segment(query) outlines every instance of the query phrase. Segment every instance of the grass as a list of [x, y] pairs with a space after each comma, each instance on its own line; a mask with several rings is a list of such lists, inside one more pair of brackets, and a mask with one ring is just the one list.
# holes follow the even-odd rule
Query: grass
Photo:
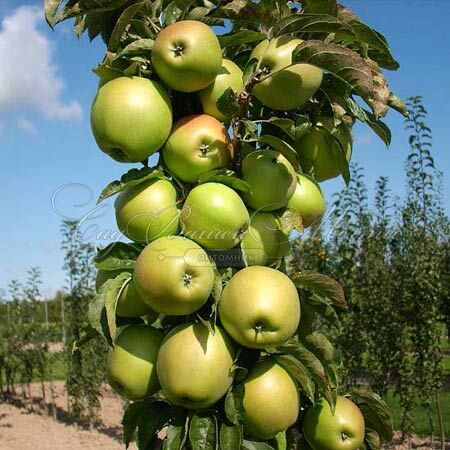
[[[413, 410], [413, 416], [414, 430], [417, 434], [427, 436], [431, 434], [427, 412], [419, 406], [416, 406]], [[450, 392], [442, 392], [440, 395], [440, 400], [444, 422], [444, 427], [446, 436], [450, 436]], [[401, 421], [401, 410], [398, 399], [391, 394], [387, 397], [387, 401], [394, 419], [394, 423], [395, 429], [400, 429]], [[439, 433], [439, 426], [435, 401], [433, 402], [432, 411], [433, 430], [435, 435]]]

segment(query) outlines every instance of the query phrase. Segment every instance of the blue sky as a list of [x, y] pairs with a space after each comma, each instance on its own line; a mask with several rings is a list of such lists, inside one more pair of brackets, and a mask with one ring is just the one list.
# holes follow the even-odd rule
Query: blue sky
[[[117, 164], [97, 149], [89, 127], [89, 108], [98, 81], [91, 71], [104, 54], [100, 39], [89, 45], [88, 39], [76, 40], [67, 24], [52, 32], [44, 22], [40, 2], [3, 0], [0, 5], [0, 181], [3, 193], [0, 250], [0, 288], [5, 287], [12, 278], [23, 280], [30, 266], [42, 267], [45, 284], [44, 294], [49, 295], [64, 284], [59, 230], [62, 216], [77, 218], [87, 217], [83, 230], [90, 237], [96, 229], [115, 231], [114, 211], [106, 209], [94, 211], [96, 197], [101, 188], [131, 166]], [[345, 0], [345, 4], [353, 9], [365, 21], [386, 35], [401, 66], [398, 72], [389, 74], [391, 88], [401, 97], [422, 94], [429, 113], [428, 122], [433, 132], [433, 152], [438, 166], [444, 171], [445, 201], [449, 212], [450, 188], [449, 116], [450, 92], [449, 74], [450, 66], [450, 2], [425, 0], [367, 1]], [[367, 129], [361, 126], [356, 127], [354, 159], [364, 167], [368, 185], [371, 189], [380, 175], [389, 176], [393, 193], [401, 196], [404, 191], [403, 165], [408, 149], [402, 117], [392, 111], [386, 119], [393, 132], [393, 142], [389, 150]], [[327, 197], [344, 186], [340, 179], [323, 183]], [[103, 236], [96, 241], [101, 245]]]

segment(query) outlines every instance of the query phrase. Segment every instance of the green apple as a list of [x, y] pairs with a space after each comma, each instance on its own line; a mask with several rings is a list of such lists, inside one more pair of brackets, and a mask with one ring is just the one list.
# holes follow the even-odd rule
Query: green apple
[[254, 95], [265, 105], [275, 110], [290, 110], [303, 106], [317, 91], [322, 83], [323, 71], [313, 65], [301, 63], [292, 65], [292, 54], [295, 48], [304, 41], [286, 36], [282, 36], [270, 41], [266, 40], [257, 45], [251, 54], [250, 59], [256, 58], [259, 62], [259, 67], [262, 71], [262, 81], [256, 84], [253, 91]]
[[234, 374], [232, 370], [235, 354], [232, 341], [220, 327], [216, 326], [213, 335], [204, 324], [197, 323], [195, 324], [184, 324], [173, 329], [165, 338], [160, 348], [157, 360], [157, 373], [164, 393], [171, 403], [190, 409], [201, 409], [210, 407], [226, 394], [233, 381]]
[[214, 271], [213, 266], [206, 253], [199, 245], [188, 239], [178, 236], [160, 238], [147, 245], [136, 260], [134, 275], [137, 291], [144, 302], [157, 312], [169, 315], [187, 315], [196, 311], [205, 304], [211, 292], [214, 281]]
[[359, 408], [350, 400], [344, 397], [337, 397], [335, 413], [333, 414], [330, 406], [325, 399], [321, 399], [306, 412], [305, 418], [303, 424], [303, 430], [305, 438], [314, 450], [355, 450], [360, 448], [364, 441], [365, 431], [365, 423], [364, 418]]
[[[133, 279], [126, 284], [119, 297], [116, 308], [116, 315], [123, 317], [140, 317], [152, 312], [151, 308], [144, 302], [137, 293], [134, 281]], [[109, 279], [115, 278], [123, 272], [128, 272], [124, 270], [112, 270], [110, 271], [100, 270], [97, 272], [96, 283], [96, 290], [98, 291], [103, 284]], [[133, 275], [130, 271], [130, 277]]]
[[183, 206], [180, 217], [181, 226], [184, 234], [204, 247], [208, 249], [222, 250], [232, 248], [239, 244], [248, 227], [250, 218], [247, 210], [239, 195], [231, 188], [219, 183], [208, 182], [200, 185], [191, 190]]
[[297, 183], [295, 191], [288, 203], [287, 207], [297, 212], [301, 217], [304, 228], [308, 227], [324, 214], [326, 206], [324, 196], [318, 183], [312, 178], [306, 175], [298, 174], [297, 177]]
[[221, 48], [217, 37], [211, 28], [202, 22], [191, 20], [186, 20], [173, 23], [159, 33], [153, 45], [151, 58], [153, 66], [158, 76], [170, 87], [180, 92], [192, 92], [200, 90], [212, 83], [219, 72], [222, 62]]
[[96, 141], [101, 150], [109, 155], [115, 160], [121, 162], [138, 162], [146, 160], [152, 154], [161, 148], [168, 137], [172, 126], [172, 110], [170, 101], [166, 92], [157, 82], [142, 77], [119, 77], [101, 86], [98, 91], [91, 108], [91, 126]]
[[261, 349], [279, 346], [284, 343], [294, 335], [300, 322], [300, 303], [297, 290], [290, 278], [280, 271], [271, 268], [259, 266], [253, 266], [241, 270], [234, 275], [224, 288], [219, 303], [219, 315], [224, 328], [233, 339], [244, 347]]
[[331, 132], [335, 126], [331, 117], [320, 117], [311, 130], [296, 143], [296, 148], [299, 154], [301, 166], [304, 172], [311, 175], [318, 181], [322, 181], [339, 176], [341, 172], [338, 157], [344, 150], [347, 161], [350, 161], [352, 153], [352, 135], [350, 130], [346, 125], [342, 124], [338, 125], [332, 136]]
[[286, 430], [296, 422], [299, 413], [300, 401], [298, 390], [296, 383], [286, 370], [276, 363], [274, 359], [270, 358], [258, 363], [243, 382], [244, 393], [243, 404], [245, 410], [244, 433], [261, 440], [266, 440], [274, 438], [276, 434]]
[[138, 324], [129, 326], [120, 333], [108, 355], [106, 373], [107, 379], [112, 388], [120, 395], [130, 400], [139, 400], [151, 396], [159, 390], [159, 384], [156, 369], [156, 364], [157, 354], [163, 338], [163, 334], [158, 330], [150, 326], [143, 324]]
[[296, 173], [291, 163], [279, 152], [267, 149], [252, 152], [243, 159], [242, 164], [242, 179], [250, 185], [252, 192], [243, 194], [244, 200], [248, 206], [259, 211], [273, 211], [285, 207], [295, 191], [296, 185]]
[[184, 117], [175, 124], [170, 136], [163, 148], [161, 153], [166, 166], [173, 175], [182, 181], [189, 183], [196, 183], [201, 174], [210, 170], [230, 167], [232, 154], [231, 150], [232, 146], [226, 129], [223, 124], [213, 117], [205, 114], [200, 115], [192, 115]]
[[250, 214], [250, 225], [242, 240], [241, 245], [244, 260], [247, 266], [263, 266], [271, 264], [280, 257], [280, 247], [283, 237], [277, 217], [272, 212], [256, 212], [252, 211]]
[[232, 61], [227, 59], [223, 59], [221, 68], [213, 83], [198, 93], [200, 100], [202, 104], [204, 113], [208, 114], [222, 121], [230, 120], [230, 117], [218, 110], [217, 103], [222, 95], [228, 88], [232, 88], [236, 93], [240, 93], [244, 90], [243, 77], [243, 71]]
[[177, 206], [177, 192], [172, 182], [165, 179], [152, 179], [138, 185], [130, 187], [122, 191], [117, 198], [114, 205], [117, 224], [120, 231], [130, 239], [143, 243], [148, 243], [160, 237], [172, 235], [176, 234], [179, 226], [179, 210]]

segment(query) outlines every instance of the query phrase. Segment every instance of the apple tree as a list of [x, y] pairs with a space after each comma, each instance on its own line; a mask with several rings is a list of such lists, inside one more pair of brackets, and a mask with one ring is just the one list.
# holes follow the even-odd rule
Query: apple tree
[[94, 70], [100, 80], [91, 110], [91, 127], [98, 148], [121, 164], [142, 163], [102, 189], [98, 202], [117, 195], [115, 206], [118, 228], [129, 241], [117, 242], [99, 250], [93, 261], [97, 269], [97, 292], [87, 313], [91, 327], [86, 337], [101, 336], [109, 345], [106, 376], [113, 389], [130, 401], [123, 420], [125, 445], [136, 439], [139, 449], [241, 449], [310, 448], [314, 450], [376, 448], [393, 437], [392, 422], [384, 402], [376, 395], [362, 390], [346, 396], [338, 384], [341, 362], [326, 334], [315, 328], [313, 318], [317, 313], [338, 327], [336, 310], [346, 308], [343, 289], [335, 280], [314, 271], [301, 270], [288, 277], [283, 259], [290, 253], [290, 237], [320, 219], [326, 208], [319, 182], [339, 176], [349, 183], [349, 163], [353, 151], [352, 127], [358, 120], [367, 124], [388, 146], [392, 135], [382, 119], [391, 107], [406, 115], [405, 104], [391, 92], [382, 69], [395, 70], [399, 67], [384, 36], [364, 23], [350, 10], [332, 0], [292, 2], [277, 0], [192, 1], [188, 0], [46, 0], [46, 19], [51, 27], [72, 18], [77, 36], [101, 37], [107, 47], [104, 58]]

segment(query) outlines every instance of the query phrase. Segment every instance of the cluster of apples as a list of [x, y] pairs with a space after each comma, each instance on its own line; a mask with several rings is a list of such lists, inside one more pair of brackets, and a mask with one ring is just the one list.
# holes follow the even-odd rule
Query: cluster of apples
[[[231, 168], [233, 148], [225, 123], [230, 119], [218, 109], [217, 101], [229, 86], [239, 93], [244, 89], [242, 71], [234, 62], [223, 59], [218, 39], [208, 25], [195, 21], [179, 21], [162, 30], [155, 40], [152, 52], [152, 68], [161, 82], [141, 77], [120, 77], [101, 84], [92, 106], [91, 121], [94, 136], [101, 149], [119, 162], [143, 162], [156, 151], [160, 151], [160, 165], [167, 175], [148, 179], [121, 192], [115, 202], [117, 225], [126, 237], [145, 246], [137, 259], [131, 280], [120, 292], [116, 312], [118, 316], [139, 317], [155, 312], [162, 316], [186, 316], [185, 322], [164, 335], [160, 328], [145, 324], [130, 325], [119, 334], [108, 357], [107, 377], [113, 389], [131, 401], [144, 399], [160, 391], [172, 404], [191, 409], [209, 408], [223, 398], [234, 382], [238, 346], [259, 350], [278, 347], [293, 337], [299, 329], [301, 311], [297, 288], [287, 275], [269, 266], [286, 253], [287, 237], [280, 226], [280, 214], [289, 207], [302, 216], [304, 226], [308, 226], [324, 213], [325, 203], [319, 186], [313, 178], [297, 173], [287, 158], [275, 150], [266, 148], [255, 149], [242, 158], [242, 178], [252, 190], [239, 193], [230, 186], [217, 182], [198, 183], [199, 177], [211, 170]], [[245, 417], [243, 432], [258, 439], [267, 440], [296, 423], [301, 408], [298, 386], [290, 374], [271, 357], [262, 358], [243, 380]], [[322, 82], [322, 70], [306, 64], [291, 65], [292, 52], [300, 40], [280, 38], [258, 44], [250, 57], [259, 59], [264, 74], [275, 73], [256, 84], [253, 94], [265, 105], [274, 110], [287, 110], [301, 106], [313, 96]], [[347, 449], [357, 449], [364, 439], [364, 421], [357, 407], [347, 399], [339, 397], [334, 417], [327, 402], [319, 402], [309, 410], [304, 421], [305, 435], [314, 450], [331, 449], [328, 435], [342, 432], [341, 423], [350, 423], [342, 441]], [[240, 247], [246, 267], [235, 272], [220, 294], [217, 323], [210, 328], [196, 320], [196, 314], [211, 298], [217, 271], [210, 253]], [[313, 166], [318, 181], [338, 174], [335, 162], [326, 155], [332, 151], [324, 133], [328, 125], [319, 124], [304, 139], [305, 157]], [[173, 124], [170, 91], [189, 93], [198, 97], [203, 107], [203, 113], [184, 117]], [[122, 272], [112, 270], [98, 272], [97, 288]], [[187, 195], [180, 198], [178, 182], [184, 183]]]

